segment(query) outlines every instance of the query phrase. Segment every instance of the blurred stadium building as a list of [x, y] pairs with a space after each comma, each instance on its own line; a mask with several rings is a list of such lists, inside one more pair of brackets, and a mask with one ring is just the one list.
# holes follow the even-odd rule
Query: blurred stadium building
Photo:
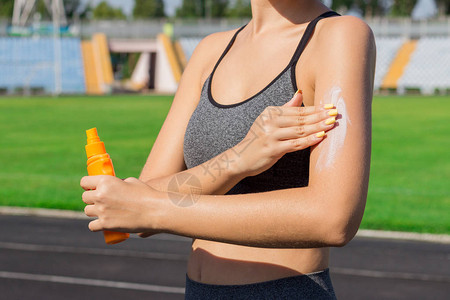
[[[68, 20], [65, 13], [63, 0], [38, 0], [44, 3], [51, 21], [43, 21], [36, 11], [37, 0], [15, 0], [12, 17], [0, 21], [0, 94], [37, 94], [41, 93], [64, 94], [82, 93], [91, 94], [107, 94], [113, 92], [129, 92], [152, 91], [163, 93], [175, 93], [183, 70], [195, 47], [203, 37], [214, 32], [234, 29], [249, 21], [244, 19], [207, 19], [190, 20], [176, 19], [171, 23], [164, 20], [136, 20], [86, 21]], [[380, 17], [365, 18], [376, 36], [377, 50], [377, 66], [375, 78], [375, 91], [380, 92], [399, 93], [446, 94], [450, 93], [450, 16], [436, 16], [435, 0], [418, 0], [411, 17], [394, 18]], [[358, 15], [358, 10], [348, 10], [348, 14]]]

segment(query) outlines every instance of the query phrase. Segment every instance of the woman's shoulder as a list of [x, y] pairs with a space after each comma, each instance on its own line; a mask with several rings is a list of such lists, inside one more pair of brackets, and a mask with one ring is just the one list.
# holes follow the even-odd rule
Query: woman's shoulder
[[322, 26], [317, 26], [328, 29], [332, 31], [346, 31], [344, 32], [355, 31], [359, 32], [362, 31], [371, 31], [370, 28], [365, 21], [357, 17], [348, 15], [332, 17], [322, 19], [319, 23]]
[[219, 32], [211, 34], [202, 39], [195, 49], [191, 58], [194, 62], [205, 64], [206, 66], [216, 62], [219, 58], [238, 29], [234, 29], [229, 31]]
[[317, 39], [319, 43], [335, 44], [339, 44], [345, 41], [346, 43], [353, 42], [360, 43], [369, 42], [374, 40], [373, 33], [370, 27], [360, 18], [353, 16], [341, 16], [337, 17], [333, 17], [322, 19], [317, 26]]
[[[211, 47], [214, 48], [222, 48], [227, 45], [231, 40], [234, 35], [239, 29], [240, 28], [237, 28], [232, 30], [213, 33], [208, 35], [204, 38], [201, 41], [198, 46], [199, 47], [206, 47], [212, 50]], [[223, 48], [222, 51], [224, 50]]]
[[214, 33], [209, 35], [202, 39], [195, 49], [188, 63], [186, 70], [188, 70], [191, 75], [193, 72], [200, 81], [200, 82], [204, 82], [209, 74], [211, 73], [216, 63], [232, 38], [235, 33], [238, 29], [233, 30]]
[[326, 65], [331, 62], [336, 63], [343, 60], [350, 60], [357, 62], [354, 57], [366, 56], [370, 60], [375, 57], [376, 49], [374, 37], [372, 30], [363, 20], [353, 16], [340, 16], [327, 18], [322, 20], [317, 24], [314, 41], [311, 45], [316, 56], [321, 58], [321, 63]]

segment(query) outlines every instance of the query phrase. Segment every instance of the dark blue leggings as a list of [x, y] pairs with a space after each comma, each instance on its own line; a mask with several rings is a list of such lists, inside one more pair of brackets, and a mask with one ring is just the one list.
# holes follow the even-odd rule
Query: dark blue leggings
[[257, 283], [241, 285], [216, 285], [200, 283], [192, 280], [186, 275], [186, 287], [185, 300], [197, 300], [206, 299], [210, 300], [217, 299], [312, 299], [316, 300], [321, 299], [336, 299], [329, 273], [329, 269], [318, 272]]

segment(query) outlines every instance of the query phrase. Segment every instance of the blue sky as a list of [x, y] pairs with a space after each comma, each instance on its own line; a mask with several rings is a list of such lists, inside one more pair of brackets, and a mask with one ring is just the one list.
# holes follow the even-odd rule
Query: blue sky
[[[122, 8], [123, 12], [128, 15], [131, 14], [132, 10], [134, 6], [134, 0], [106, 0], [111, 6], [118, 7]], [[176, 7], [180, 5], [182, 1], [183, 0], [164, 0], [165, 2], [165, 6], [166, 14], [170, 15], [174, 15]], [[93, 4], [93, 6], [95, 6], [99, 3], [105, 0], [84, 0], [86, 3], [89, 2]]]

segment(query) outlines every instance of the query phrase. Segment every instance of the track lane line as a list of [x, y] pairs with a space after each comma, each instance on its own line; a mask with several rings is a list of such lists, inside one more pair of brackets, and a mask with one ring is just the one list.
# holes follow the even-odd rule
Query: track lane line
[[186, 289], [179, 287], [175, 287], [155, 285], [147, 284], [113, 281], [83, 278], [63, 276], [49, 275], [24, 273], [0, 271], [0, 278], [22, 280], [46, 282], [77, 285], [92, 286], [98, 287], [113, 288], [134, 290], [176, 294], [184, 294]]
[[158, 259], [162, 260], [179, 261], [187, 261], [187, 255], [153, 252], [148, 252], [127, 250], [113, 249], [90, 248], [74, 247], [68, 246], [46, 245], [30, 244], [6, 242], [0, 242], [0, 249], [24, 251], [47, 252], [56, 253], [79, 254], [113, 256], [137, 258]]

